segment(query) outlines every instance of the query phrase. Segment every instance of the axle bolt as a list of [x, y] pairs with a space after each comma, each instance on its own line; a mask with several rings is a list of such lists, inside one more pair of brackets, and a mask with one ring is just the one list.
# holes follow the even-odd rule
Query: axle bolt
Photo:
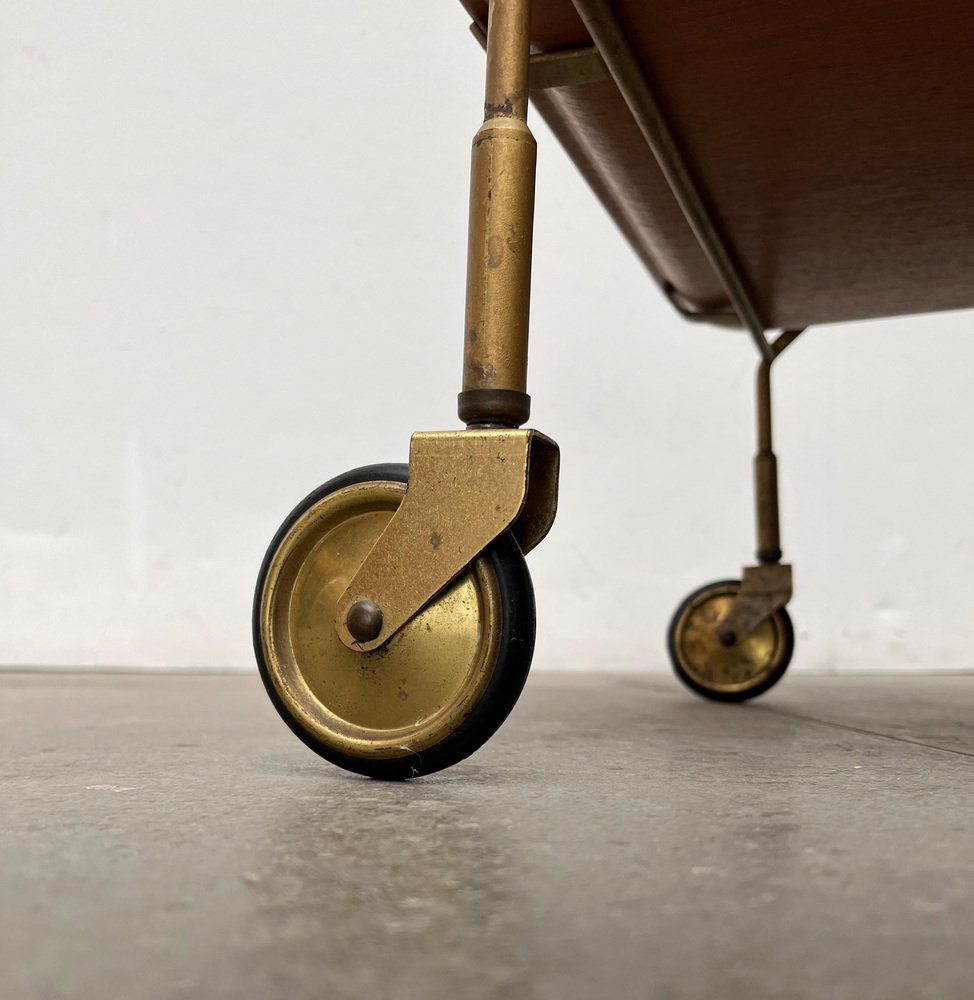
[[380, 607], [369, 599], [363, 599], [352, 604], [347, 613], [346, 620], [346, 627], [355, 640], [359, 642], [368, 642], [376, 638], [381, 633], [383, 617]]

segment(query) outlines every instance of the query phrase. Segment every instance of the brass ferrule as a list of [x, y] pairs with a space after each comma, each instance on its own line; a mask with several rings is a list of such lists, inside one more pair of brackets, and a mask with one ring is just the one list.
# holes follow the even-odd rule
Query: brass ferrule
[[756, 516], [757, 560], [761, 563], [774, 563], [780, 561], [782, 554], [780, 542], [777, 463], [775, 454], [768, 450], [758, 452], [754, 459], [754, 479], [756, 503]]
[[496, 118], [484, 123], [473, 141], [463, 383], [463, 390], [502, 389], [526, 393], [529, 309], [536, 144], [525, 123], [513, 118]]

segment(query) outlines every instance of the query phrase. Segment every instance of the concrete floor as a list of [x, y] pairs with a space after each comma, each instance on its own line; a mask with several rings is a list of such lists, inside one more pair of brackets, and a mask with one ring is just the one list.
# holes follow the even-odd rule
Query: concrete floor
[[791, 678], [757, 705], [743, 708], [704, 704], [664, 678], [534, 675], [511, 721], [485, 750], [451, 771], [406, 785], [381, 784], [335, 771], [300, 745], [276, 717], [255, 676], [5, 675], [0, 681], [0, 998], [316, 998], [596, 1000], [600, 998], [974, 998], [974, 677]]

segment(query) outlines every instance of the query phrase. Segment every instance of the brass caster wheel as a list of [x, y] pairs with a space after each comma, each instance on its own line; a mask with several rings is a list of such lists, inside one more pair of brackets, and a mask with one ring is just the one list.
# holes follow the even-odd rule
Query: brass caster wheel
[[326, 483], [293, 510], [270, 545], [257, 582], [253, 620], [255, 652], [267, 693], [286, 723], [307, 746], [337, 766], [376, 778], [400, 780], [435, 772], [468, 757], [493, 735], [515, 704], [526, 679], [533, 652], [535, 631], [534, 595], [524, 558], [514, 537], [506, 531], [461, 574], [385, 644], [372, 652], [358, 652], [343, 645], [334, 626], [338, 600], [406, 493], [406, 465], [376, 465], [355, 470]]
[[793, 627], [787, 611], [781, 608], [730, 647], [722, 645], [716, 634], [716, 625], [728, 610], [740, 588], [740, 581], [722, 581], [707, 585], [690, 594], [677, 609], [669, 628], [668, 647], [674, 671], [681, 681], [695, 692], [709, 699], [728, 702], [744, 701], [764, 693], [780, 680], [789, 665], [794, 647]]

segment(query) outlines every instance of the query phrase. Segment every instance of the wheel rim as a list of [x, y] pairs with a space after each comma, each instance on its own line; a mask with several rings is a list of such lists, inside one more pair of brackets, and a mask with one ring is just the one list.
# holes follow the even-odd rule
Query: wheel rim
[[340, 642], [334, 622], [338, 600], [401, 501], [406, 485], [396, 482], [372, 482], [350, 485], [317, 501], [298, 517], [281, 540], [268, 565], [260, 600], [261, 644], [266, 675], [292, 720], [314, 741], [344, 756], [366, 759], [395, 759], [431, 748], [454, 732], [482, 698], [496, 666], [501, 627], [498, 585], [488, 561], [480, 558], [383, 646], [370, 654], [353, 651]]
[[717, 625], [730, 608], [739, 589], [739, 584], [727, 583], [708, 588], [690, 598], [678, 617], [674, 631], [674, 645], [680, 667], [693, 682], [710, 691], [726, 694], [738, 694], [763, 685], [777, 673], [787, 655], [787, 636], [779, 615], [775, 613], [729, 648], [722, 645], [716, 635]]

